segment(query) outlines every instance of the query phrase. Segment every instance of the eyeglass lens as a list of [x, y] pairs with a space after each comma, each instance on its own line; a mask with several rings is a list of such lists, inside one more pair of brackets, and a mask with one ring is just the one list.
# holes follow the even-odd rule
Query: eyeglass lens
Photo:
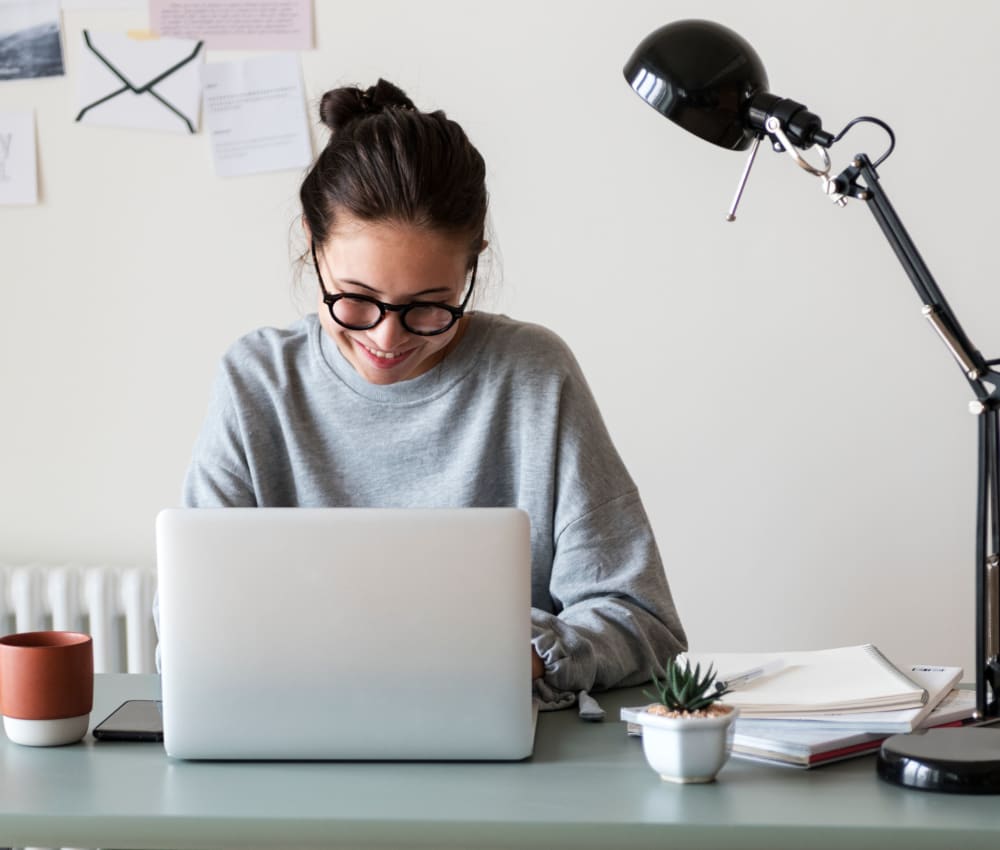
[[[368, 329], [380, 321], [382, 312], [378, 304], [365, 298], [345, 295], [332, 304], [333, 317], [344, 326], [358, 330]], [[414, 304], [408, 306], [401, 311], [401, 317], [404, 327], [411, 332], [418, 334], [426, 334], [439, 332], [450, 326], [457, 319], [451, 312], [438, 306]]]

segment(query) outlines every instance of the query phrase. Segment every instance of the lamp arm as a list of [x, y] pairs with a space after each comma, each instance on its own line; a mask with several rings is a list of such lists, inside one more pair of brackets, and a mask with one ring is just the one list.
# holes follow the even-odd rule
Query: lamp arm
[[866, 154], [858, 154], [850, 165], [835, 178], [833, 183], [839, 193], [865, 201], [915, 288], [924, 306], [923, 313], [961, 366], [979, 401], [998, 400], [998, 388], [985, 381], [991, 371], [990, 364], [970, 341], [951, 309], [916, 247], [899, 218], [881, 185], [877, 172]]
[[874, 166], [865, 154], [858, 154], [846, 169], [831, 182], [836, 193], [866, 202], [923, 302], [923, 313], [959, 364], [977, 399], [969, 409], [978, 416], [977, 527], [976, 538], [976, 685], [977, 715], [982, 718], [1000, 718], [1000, 373], [991, 367], [998, 365], [997, 360], [987, 361], [967, 337], [883, 190]]

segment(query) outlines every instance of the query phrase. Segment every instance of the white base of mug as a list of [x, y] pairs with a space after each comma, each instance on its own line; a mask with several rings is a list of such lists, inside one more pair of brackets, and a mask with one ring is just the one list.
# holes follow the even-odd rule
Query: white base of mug
[[8, 739], [15, 743], [28, 746], [55, 746], [69, 744], [78, 741], [86, 734], [89, 725], [90, 713], [80, 716], [68, 718], [38, 720], [3, 717], [4, 730]]

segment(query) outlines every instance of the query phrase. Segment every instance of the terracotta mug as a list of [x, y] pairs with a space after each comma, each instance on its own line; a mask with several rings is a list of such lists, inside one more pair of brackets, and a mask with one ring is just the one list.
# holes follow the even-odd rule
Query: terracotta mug
[[13, 634], [0, 638], [0, 712], [7, 738], [16, 743], [31, 746], [52, 746], [72, 743], [81, 739], [87, 732], [93, 700], [93, 644], [90, 635], [63, 631], [43, 631]]

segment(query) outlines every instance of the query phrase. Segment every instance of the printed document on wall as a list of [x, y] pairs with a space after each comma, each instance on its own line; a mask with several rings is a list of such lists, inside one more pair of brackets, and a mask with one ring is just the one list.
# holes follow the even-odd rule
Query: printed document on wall
[[151, 30], [163, 35], [204, 40], [209, 49], [235, 50], [244, 49], [301, 50], [313, 48], [312, 0], [150, 0], [149, 10]]
[[33, 111], [0, 111], [0, 205], [29, 205], [38, 203], [36, 149]]
[[216, 172], [222, 178], [256, 173], [305, 168], [312, 161], [312, 150], [298, 58], [293, 53], [222, 63], [208, 63], [205, 67], [204, 101], [206, 126], [209, 130]]

